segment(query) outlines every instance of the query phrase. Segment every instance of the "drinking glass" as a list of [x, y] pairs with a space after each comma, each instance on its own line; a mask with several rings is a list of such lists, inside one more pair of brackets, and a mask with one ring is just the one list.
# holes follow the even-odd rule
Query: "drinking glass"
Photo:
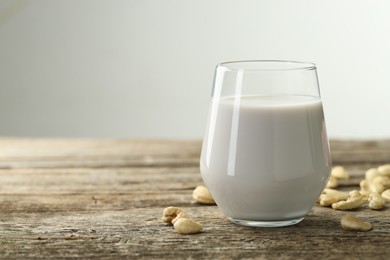
[[313, 206], [328, 180], [331, 164], [322, 104], [315, 64], [291, 61], [260, 60], [256, 61], [239, 61], [219, 63], [216, 68], [208, 118], [202, 148], [200, 166], [202, 177], [211, 194], [226, 217], [234, 223], [247, 226], [264, 227], [274, 227], [292, 225], [300, 222]]

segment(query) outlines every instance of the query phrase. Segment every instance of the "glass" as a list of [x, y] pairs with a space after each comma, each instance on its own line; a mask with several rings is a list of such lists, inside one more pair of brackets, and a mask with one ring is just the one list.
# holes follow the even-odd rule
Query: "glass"
[[313, 206], [325, 185], [329, 176], [331, 164], [328, 141], [315, 64], [289, 61], [238, 61], [217, 64], [207, 124], [203, 142], [200, 165], [202, 177], [211, 194], [226, 217], [234, 223], [247, 226], [264, 227], [272, 227], [292, 225], [300, 222]]

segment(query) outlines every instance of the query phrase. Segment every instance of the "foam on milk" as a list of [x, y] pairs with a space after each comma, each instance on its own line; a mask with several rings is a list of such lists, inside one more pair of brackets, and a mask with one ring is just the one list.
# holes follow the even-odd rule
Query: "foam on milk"
[[217, 203], [226, 216], [236, 219], [269, 221], [278, 220], [288, 220], [304, 216], [311, 208], [326, 182], [330, 168], [330, 161], [328, 153], [328, 142], [326, 134], [322, 104], [319, 98], [304, 96], [279, 96], [265, 97], [247, 96], [245, 97], [227, 97], [211, 102], [208, 124], [203, 142], [201, 161], [200, 165], [203, 179]]

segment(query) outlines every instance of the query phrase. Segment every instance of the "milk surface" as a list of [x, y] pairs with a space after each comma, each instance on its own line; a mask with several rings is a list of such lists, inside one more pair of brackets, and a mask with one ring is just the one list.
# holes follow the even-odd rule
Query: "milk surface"
[[248, 96], [244, 97], [228, 97], [217, 100], [211, 101], [209, 118], [203, 142], [200, 166], [203, 179], [218, 205], [226, 216], [236, 219], [265, 221], [288, 220], [304, 216], [310, 210], [325, 184], [330, 170], [329, 148], [326, 133], [322, 104], [319, 98], [303, 96], [287, 96], [265, 97]]

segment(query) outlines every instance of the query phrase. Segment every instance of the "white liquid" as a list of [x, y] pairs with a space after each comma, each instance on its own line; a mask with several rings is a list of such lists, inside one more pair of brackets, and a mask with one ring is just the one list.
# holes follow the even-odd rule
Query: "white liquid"
[[329, 174], [330, 167], [329, 150], [325, 127], [321, 100], [317, 98], [300, 96], [254, 97], [222, 98], [217, 102], [212, 100], [207, 129], [203, 142], [201, 161], [200, 165], [203, 179], [218, 205], [227, 217], [244, 220], [273, 221], [294, 219], [306, 215], [315, 202], [325, 184]]

